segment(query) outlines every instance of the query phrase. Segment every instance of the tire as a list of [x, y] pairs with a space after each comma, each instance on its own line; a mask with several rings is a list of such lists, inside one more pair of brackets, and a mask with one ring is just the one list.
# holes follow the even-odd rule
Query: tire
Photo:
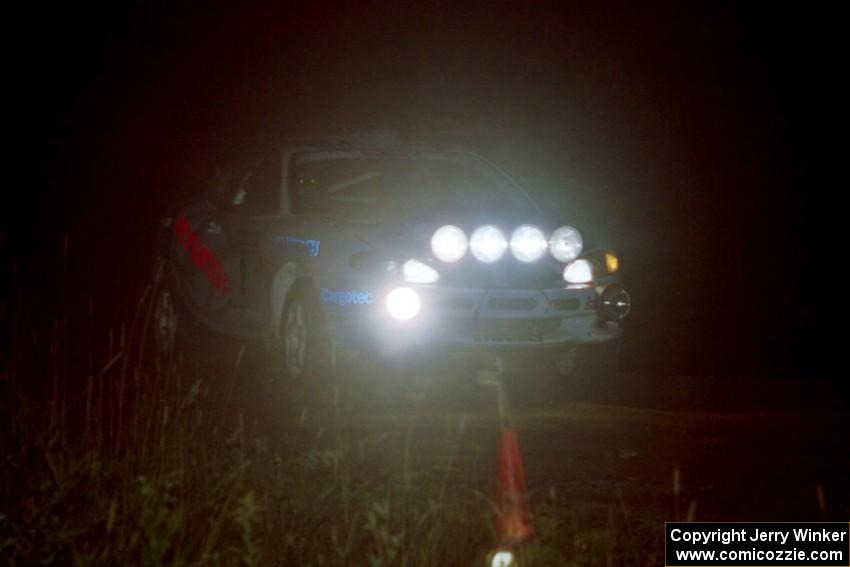
[[322, 312], [314, 293], [308, 288], [302, 285], [292, 290], [287, 299], [281, 314], [278, 331], [278, 337], [274, 349], [276, 371], [294, 410], [298, 414], [305, 410], [315, 418], [323, 418], [334, 405], [336, 383], [330, 339], [327, 334]]
[[159, 268], [154, 278], [153, 289], [153, 304], [150, 308], [149, 319], [145, 323], [145, 348], [142, 363], [157, 371], [171, 371], [173, 364], [186, 358], [214, 368], [219, 366], [234, 344], [233, 340], [213, 332], [196, 319], [166, 278], [161, 276], [163, 268]]
[[155, 290], [152, 309], [147, 331], [149, 348], [143, 354], [143, 365], [154, 364], [148, 368], [158, 371], [166, 371], [185, 356], [206, 360], [214, 352], [220, 354], [225, 351], [223, 346], [210, 344], [212, 335], [204, 330], [199, 323], [194, 320], [176, 294], [166, 284], [160, 284]]

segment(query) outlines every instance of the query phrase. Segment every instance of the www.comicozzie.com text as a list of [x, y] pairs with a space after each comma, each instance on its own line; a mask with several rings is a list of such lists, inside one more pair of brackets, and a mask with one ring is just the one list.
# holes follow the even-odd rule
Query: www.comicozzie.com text
[[692, 543], [717, 543], [728, 544], [732, 542], [754, 541], [767, 542], [777, 542], [785, 545], [793, 535], [793, 541], [800, 542], [837, 542], [846, 541], [847, 531], [824, 530], [813, 530], [809, 528], [799, 529], [766, 531], [757, 529], [749, 530], [745, 528], [740, 529], [703, 531], [690, 532], [675, 528], [669, 533], [672, 541], [684, 541]]

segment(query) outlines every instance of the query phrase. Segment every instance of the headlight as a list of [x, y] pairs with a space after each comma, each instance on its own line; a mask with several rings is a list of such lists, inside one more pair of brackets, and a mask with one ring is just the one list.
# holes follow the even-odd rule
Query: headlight
[[444, 262], [457, 262], [465, 255], [468, 243], [466, 235], [463, 230], [456, 226], [452, 225], [446, 225], [439, 228], [432, 237], [431, 242], [431, 248], [435, 256], [440, 260]]
[[393, 318], [403, 321], [411, 319], [419, 313], [421, 306], [419, 295], [413, 290], [407, 287], [400, 287], [392, 290], [388, 295], [386, 299], [386, 306], [389, 313]]
[[410, 259], [402, 265], [402, 274], [405, 281], [410, 283], [427, 284], [438, 282], [439, 277], [438, 272], [430, 266], [424, 263], [414, 259]]
[[558, 260], [562, 262], [569, 262], [575, 259], [581, 254], [583, 247], [583, 240], [578, 230], [569, 226], [563, 226], [554, 231], [550, 238], [549, 244], [552, 255]]
[[522, 225], [513, 231], [510, 242], [510, 247], [514, 257], [523, 262], [533, 262], [541, 258], [548, 246], [545, 236], [540, 229], [532, 225]]
[[585, 284], [593, 282], [593, 269], [590, 261], [583, 259], [579, 259], [572, 262], [566, 266], [563, 273], [563, 277], [566, 282], [573, 284]]
[[508, 246], [505, 236], [500, 229], [492, 225], [485, 225], [476, 229], [472, 234], [469, 245], [473, 255], [480, 261], [490, 263], [497, 261], [503, 256]]

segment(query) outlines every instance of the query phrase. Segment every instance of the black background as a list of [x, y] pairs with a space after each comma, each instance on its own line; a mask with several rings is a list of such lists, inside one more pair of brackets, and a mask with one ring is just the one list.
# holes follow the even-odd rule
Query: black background
[[839, 49], [838, 14], [827, 7], [711, 3], [571, 4], [480, 3], [279, 3], [243, 7], [204, 3], [44, 7], [9, 11], [6, 45], [7, 139], [12, 149], [3, 191], [3, 251], [16, 258], [27, 292], [48, 312], [55, 304], [40, 297], [61, 271], [62, 234], [70, 233], [73, 286], [98, 300], [103, 321], [126, 317], [145, 281], [155, 218], [173, 201], [198, 191], [212, 168], [212, 148], [249, 139], [385, 128], [447, 133], [492, 155], [546, 203], [604, 233], [620, 253], [636, 300], [624, 362], [628, 369], [660, 373], [794, 375], [809, 379], [840, 376], [834, 365], [841, 362], [845, 263], [842, 76], [846, 71]]

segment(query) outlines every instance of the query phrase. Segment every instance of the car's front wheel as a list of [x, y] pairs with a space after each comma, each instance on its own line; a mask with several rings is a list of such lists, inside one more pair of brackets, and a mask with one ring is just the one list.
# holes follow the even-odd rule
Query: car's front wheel
[[321, 312], [314, 297], [303, 290], [295, 290], [286, 303], [283, 310], [279, 329], [282, 360], [284, 374], [290, 381], [300, 381], [313, 380], [329, 369], [329, 342], [321, 318]]
[[333, 399], [333, 389], [335, 384], [330, 342], [323, 322], [321, 309], [315, 297], [308, 289], [302, 287], [292, 291], [283, 308], [278, 329], [278, 339], [275, 346], [275, 355], [277, 370], [287, 392], [296, 404], [309, 410], [327, 409]]

